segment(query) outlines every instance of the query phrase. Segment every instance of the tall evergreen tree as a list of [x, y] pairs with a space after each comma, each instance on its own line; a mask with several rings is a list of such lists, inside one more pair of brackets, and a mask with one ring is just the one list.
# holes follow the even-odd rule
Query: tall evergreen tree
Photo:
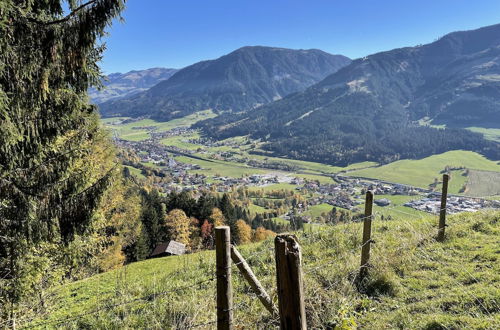
[[205, 220], [209, 219], [212, 213], [212, 210], [218, 205], [217, 200], [215, 197], [209, 194], [202, 194], [198, 200], [197, 203], [197, 211], [195, 215], [196, 218], [203, 222]]
[[101, 131], [95, 107], [89, 104], [87, 94], [88, 87], [100, 84], [100, 72], [97, 65], [104, 47], [97, 42], [105, 34], [105, 30], [123, 9], [125, 0], [90, 0], [84, 3], [78, 0], [1, 0], [0, 7], [0, 233], [0, 300], [10, 304], [1, 303], [0, 312], [5, 318], [8, 310], [11, 318], [16, 304], [26, 292], [26, 278], [21, 277], [30, 265], [21, 261], [41, 243], [69, 244], [75, 235], [84, 234], [90, 226], [93, 213], [111, 178], [113, 166], [106, 138]]
[[146, 236], [145, 240], [151, 251], [157, 244], [161, 242], [165, 236], [166, 232], [162, 226], [166, 213], [166, 208], [162, 198], [157, 190], [152, 190], [150, 193], [144, 192], [143, 198], [141, 219], [145, 232]]

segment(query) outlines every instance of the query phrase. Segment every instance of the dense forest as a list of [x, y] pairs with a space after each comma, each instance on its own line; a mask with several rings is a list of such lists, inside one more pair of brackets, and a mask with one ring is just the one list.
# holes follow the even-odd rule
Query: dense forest
[[[261, 116], [255, 115], [253, 120], [248, 119], [248, 115], [240, 115], [237, 120], [231, 115], [224, 115], [198, 123], [196, 127], [202, 128], [206, 136], [218, 139], [250, 134], [251, 138], [265, 142], [260, 151], [253, 151], [257, 153], [344, 166], [357, 162], [370, 161], [386, 163], [401, 159], [416, 159], [453, 150], [464, 149], [478, 152], [492, 159], [500, 159], [500, 147], [497, 143], [485, 140], [482, 135], [458, 128], [441, 129], [407, 124], [399, 115], [389, 116], [377, 116], [367, 110], [358, 114], [328, 114], [312, 116], [306, 120], [301, 120], [300, 125], [287, 125], [286, 116], [278, 118], [276, 113], [270, 112]], [[235, 121], [239, 125], [230, 125]], [[265, 112], [267, 108], [259, 111]]]

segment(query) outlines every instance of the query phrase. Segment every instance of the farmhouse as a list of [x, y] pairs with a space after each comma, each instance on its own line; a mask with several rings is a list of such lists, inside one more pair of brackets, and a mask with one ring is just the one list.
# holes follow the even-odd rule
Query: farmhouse
[[160, 257], [174, 255], [181, 255], [185, 254], [186, 250], [186, 248], [185, 244], [178, 242], [171, 240], [173, 241], [171, 241], [167, 243], [162, 243], [158, 244], [149, 257], [150, 258]]

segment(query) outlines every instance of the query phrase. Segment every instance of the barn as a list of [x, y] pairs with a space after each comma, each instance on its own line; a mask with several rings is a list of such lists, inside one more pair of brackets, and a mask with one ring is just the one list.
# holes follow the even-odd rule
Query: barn
[[171, 240], [171, 241], [158, 244], [150, 255], [149, 258], [161, 257], [165, 256], [176, 255], [181, 255], [185, 254], [186, 250], [186, 245], [182, 243], [175, 241]]

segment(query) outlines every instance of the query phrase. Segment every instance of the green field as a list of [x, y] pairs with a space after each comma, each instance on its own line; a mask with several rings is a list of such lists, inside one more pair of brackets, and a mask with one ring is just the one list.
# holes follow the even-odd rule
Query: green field
[[271, 161], [280, 162], [294, 166], [298, 167], [299, 169], [313, 173], [326, 174], [331, 174], [338, 173], [344, 171], [348, 171], [356, 169], [371, 167], [377, 165], [377, 163], [371, 162], [363, 162], [350, 165], [346, 167], [341, 167], [325, 164], [305, 161], [289, 159], [267, 156], [248, 154], [248, 157], [260, 160], [264, 160]]
[[[369, 275], [359, 291], [354, 284], [359, 265], [362, 223], [341, 224], [336, 226], [312, 226], [303, 232], [296, 233], [303, 250], [303, 271], [307, 322], [310, 329], [334, 328], [355, 329], [494, 329], [500, 322], [500, 265], [498, 251], [498, 238], [500, 234], [500, 213], [479, 213], [450, 216], [446, 241], [442, 243], [435, 242], [436, 226], [435, 217], [378, 221], [373, 222], [372, 236], [376, 243], [372, 246]], [[215, 329], [216, 309], [214, 272], [215, 258], [213, 250], [179, 257], [169, 257], [133, 263], [120, 269], [54, 288], [46, 297], [44, 312], [27, 311], [18, 321], [18, 327], [86, 329], [153, 328], [172, 328], [183, 329], [195, 326]], [[236, 329], [252, 328], [261, 329], [274, 327], [272, 319], [235, 268], [233, 272], [234, 302], [234, 325]], [[241, 254], [246, 258], [264, 287], [276, 303], [276, 287], [273, 240], [239, 247]]]
[[313, 220], [321, 216], [322, 213], [326, 213], [330, 212], [333, 208], [334, 207], [328, 204], [324, 203], [320, 204], [309, 207], [309, 209], [303, 213], [303, 215], [310, 216]]
[[476, 197], [493, 196], [500, 196], [500, 172], [479, 171], [475, 170], [470, 170], [469, 172], [467, 185], [466, 188], [466, 194], [472, 196]]
[[227, 162], [217, 161], [201, 160], [189, 157], [183, 156], [177, 156], [175, 160], [183, 163], [196, 164], [201, 166], [203, 168], [200, 170], [194, 170], [190, 172], [194, 173], [203, 174], [207, 176], [215, 176], [213, 175], [233, 177], [237, 178], [253, 174], [264, 174], [269, 172], [268, 170], [258, 169], [247, 167], [243, 165], [239, 164], [235, 164]]
[[264, 186], [249, 186], [248, 189], [252, 191], [261, 190], [265, 192], [269, 191], [282, 190], [289, 190], [295, 191], [298, 186], [296, 185], [291, 184], [287, 183], [279, 183], [275, 184], [272, 184]]
[[[375, 200], [385, 198], [390, 200], [391, 202], [390, 206], [381, 207], [374, 204], [373, 207], [373, 212], [377, 220], [387, 219], [389, 217], [395, 219], [407, 219], [424, 218], [429, 217], [429, 214], [415, 209], [403, 206], [405, 203], [410, 201], [414, 199], [420, 199], [421, 197], [417, 196], [395, 195], [374, 195]], [[363, 213], [365, 205], [361, 203], [358, 207], [361, 213], [362, 211]]]
[[[448, 192], [452, 194], [458, 194], [463, 193], [463, 190], [468, 180], [468, 178], [465, 170], [458, 170], [454, 171], [451, 171], [450, 176], [449, 183]], [[441, 190], [440, 188], [439, 191]]]
[[158, 122], [151, 119], [145, 119], [125, 124], [114, 125], [110, 124], [119, 119], [128, 119], [123, 117], [115, 118], [106, 118], [101, 121], [109, 128], [121, 139], [132, 141], [140, 141], [148, 139], [150, 136], [148, 127], [155, 127], [155, 131], [158, 132], [167, 131], [177, 127], [188, 127], [197, 122], [205, 119], [212, 118], [216, 116], [211, 110], [204, 110], [184, 117], [165, 122]]
[[114, 125], [115, 122], [124, 120], [129, 119], [131, 118], [129, 117], [110, 117], [108, 118], [102, 118], [100, 119], [103, 124], [106, 125]]
[[250, 204], [252, 205], [249, 205], [248, 210], [253, 214], [260, 214], [265, 213], [271, 211], [263, 207], [254, 204]]
[[486, 139], [498, 142], [500, 142], [500, 129], [487, 128], [475, 127], [469, 127], [468, 130], [479, 133], [483, 134]]
[[141, 170], [131, 166], [123, 166], [129, 169], [131, 175], [135, 176], [139, 178], [145, 178], [145, 176], [143, 175]]
[[412, 185], [417, 187], [428, 188], [435, 178], [441, 179], [441, 172], [446, 166], [459, 167], [465, 167], [469, 169], [492, 171], [500, 172], [500, 166], [497, 161], [492, 161], [487, 159], [481, 155], [470, 151], [452, 151], [441, 154], [432, 156], [418, 160], [402, 160], [378, 167], [349, 172], [348, 175], [378, 179], [386, 181]]
[[[291, 172], [287, 172], [269, 169], [251, 167], [241, 163], [236, 163], [220, 160], [204, 159], [202, 160], [185, 156], [176, 156], [175, 160], [183, 163], [196, 164], [201, 166], [203, 170], [192, 170], [191, 173], [203, 174], [209, 176], [217, 175], [238, 178], [254, 174], [266, 174], [275, 173], [283, 175], [289, 175], [295, 177], [299, 177], [310, 180], [316, 180], [322, 183], [333, 183], [333, 180], [329, 177], [318, 174], [316, 175]], [[268, 190], [287, 188], [288, 189], [295, 189], [296, 186], [283, 183], [281, 186], [271, 185], [261, 188]], [[201, 154], [197, 156], [205, 156]]]
[[196, 150], [202, 146], [188, 142], [186, 142], [190, 139], [194, 139], [199, 138], [199, 134], [197, 133], [196, 133], [188, 135], [176, 136], [165, 138], [160, 141], [163, 145], [169, 146], [173, 146], [177, 147], [181, 149], [190, 150]]

